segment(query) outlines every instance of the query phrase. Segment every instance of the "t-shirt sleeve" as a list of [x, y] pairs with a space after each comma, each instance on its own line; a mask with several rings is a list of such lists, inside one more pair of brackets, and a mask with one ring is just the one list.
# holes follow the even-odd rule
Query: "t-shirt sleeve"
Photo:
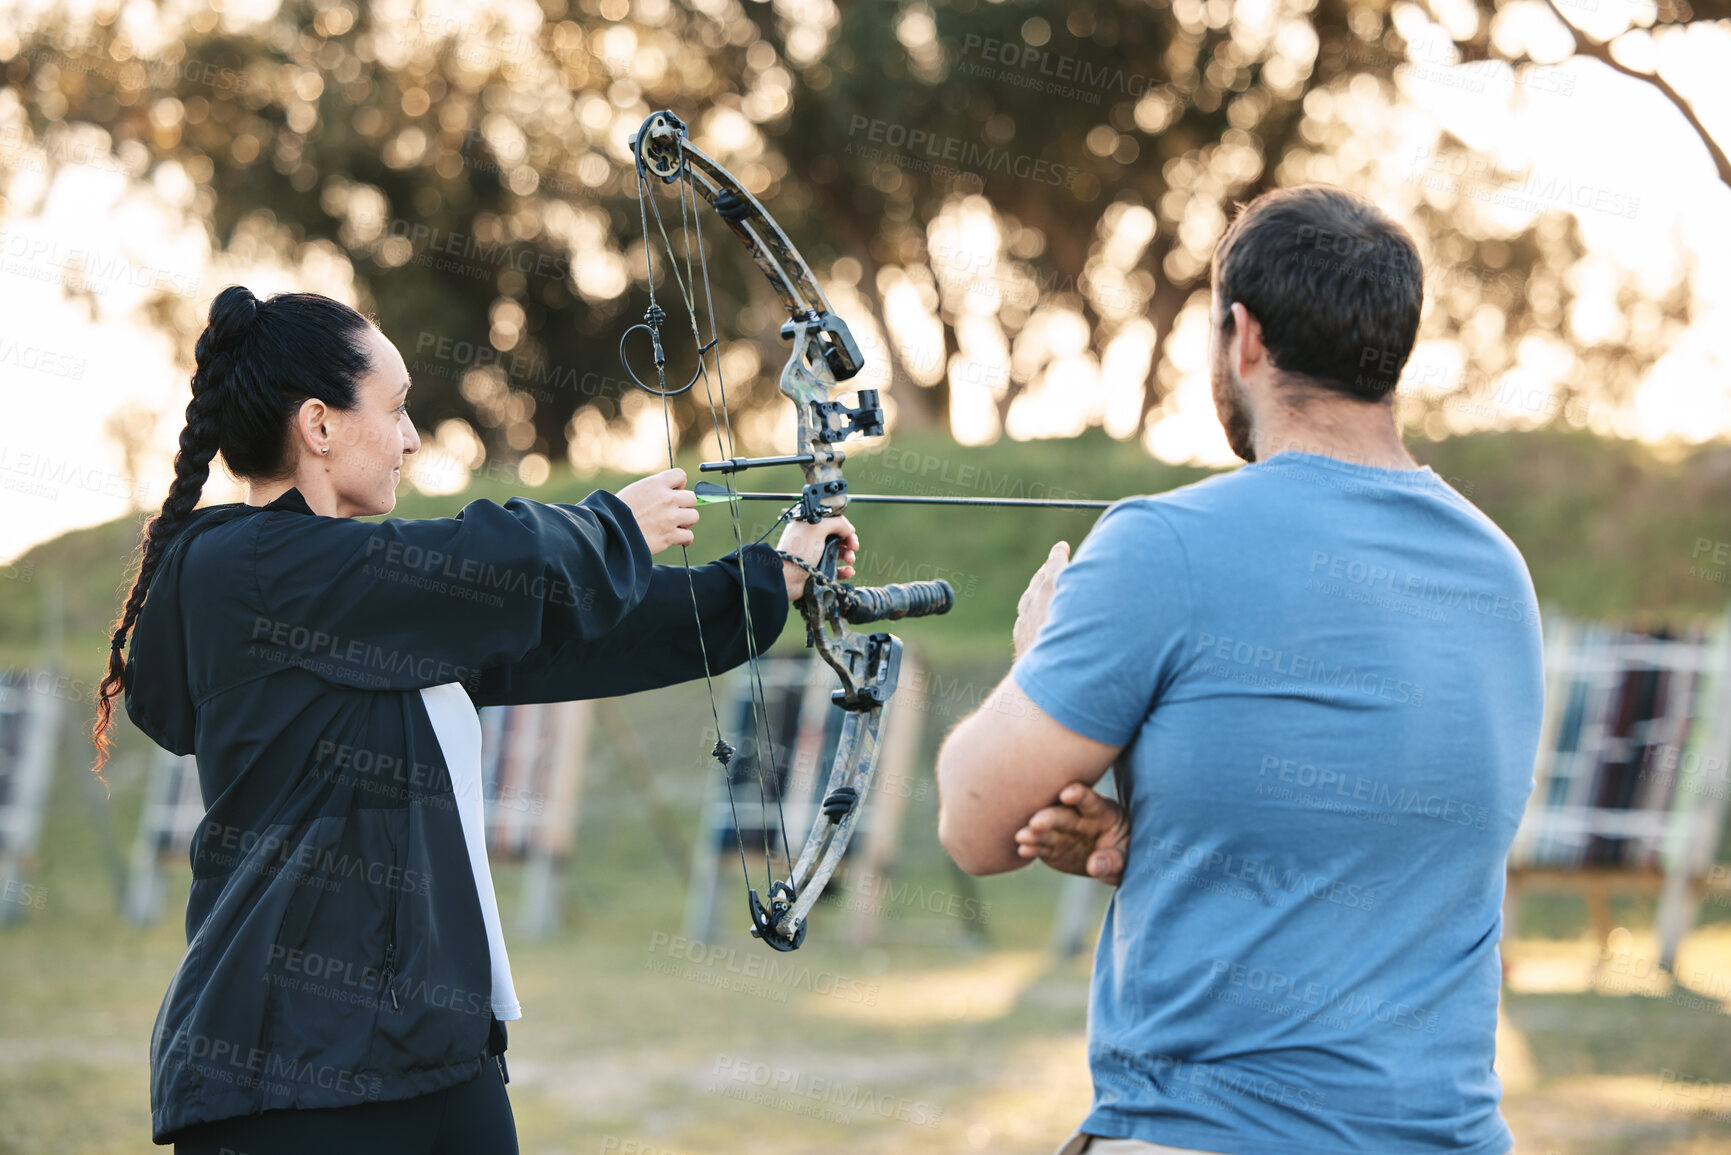
[[1154, 502], [1144, 499], [1117, 504], [1099, 520], [1068, 567], [1060, 573], [1047, 617], [1033, 645], [1011, 670], [1017, 684], [1047, 715], [1077, 734], [1116, 747], [1130, 744], [1175, 672], [1183, 655], [1192, 612], [1188, 564], [1180, 539]]
[[248, 643], [269, 661], [302, 667], [332, 682], [364, 689], [416, 689], [470, 678], [482, 668], [517, 659], [536, 646], [599, 639], [621, 621], [646, 596], [652, 568], [648, 547], [629, 508], [612, 495], [599, 491], [577, 504], [540, 503], [514, 496], [502, 505], [483, 500], [471, 502], [454, 518], [390, 519], [380, 523], [294, 514], [261, 519], [252, 559], [256, 614]]

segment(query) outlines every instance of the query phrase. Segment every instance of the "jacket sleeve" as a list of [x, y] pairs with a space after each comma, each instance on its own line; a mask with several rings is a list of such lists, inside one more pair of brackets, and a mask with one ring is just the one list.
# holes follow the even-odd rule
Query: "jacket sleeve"
[[[537, 647], [517, 660], [486, 668], [465, 685], [476, 707], [611, 697], [674, 684], [704, 676], [706, 654], [709, 672], [716, 675], [744, 663], [751, 654], [765, 652], [782, 633], [789, 609], [782, 563], [769, 546], [754, 545], [689, 571], [681, 566], [655, 566], [646, 597], [611, 631], [598, 639], [565, 639]], [[747, 597], [752, 644], [747, 648]], [[694, 592], [701, 628], [693, 617]]]
[[391, 519], [379, 523], [291, 514], [260, 518], [252, 559], [253, 599], [258, 603], [248, 640], [253, 656], [274, 663], [299, 666], [333, 683], [364, 689], [409, 690], [469, 679], [484, 667], [515, 661], [540, 645], [598, 640], [626, 618], [648, 592], [652, 568], [648, 547], [628, 506], [600, 490], [577, 504], [550, 504], [514, 497], [502, 505], [482, 500], [471, 502], [455, 518]]

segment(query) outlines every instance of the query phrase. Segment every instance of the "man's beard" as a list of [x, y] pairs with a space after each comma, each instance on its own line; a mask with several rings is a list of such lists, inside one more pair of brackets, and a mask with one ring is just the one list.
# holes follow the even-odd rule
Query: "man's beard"
[[1253, 463], [1256, 459], [1251, 418], [1246, 395], [1242, 385], [1233, 378], [1228, 363], [1224, 341], [1217, 341], [1212, 359], [1210, 378], [1212, 396], [1230, 449], [1246, 463]]

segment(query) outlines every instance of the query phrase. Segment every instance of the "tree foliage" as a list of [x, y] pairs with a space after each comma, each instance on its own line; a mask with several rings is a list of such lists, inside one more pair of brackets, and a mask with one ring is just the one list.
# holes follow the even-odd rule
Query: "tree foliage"
[[[352, 265], [356, 296], [400, 346], [417, 380], [416, 422], [429, 429], [459, 417], [478, 429], [490, 458], [564, 457], [568, 440], [629, 408], [616, 347], [645, 304], [644, 239], [627, 136], [652, 109], [673, 108], [779, 219], [856, 324], [907, 428], [967, 419], [976, 433], [1017, 426], [1017, 406], [1130, 437], [1145, 428], [1182, 374], [1168, 343], [1182, 313], [1207, 286], [1207, 260], [1235, 205], [1279, 184], [1319, 179], [1389, 191], [1376, 152], [1395, 140], [1391, 110], [1406, 48], [1388, 4], [1327, 0], [1062, 3], [1052, 0], [832, 4], [832, 0], [521, 0], [447, 18], [430, 6], [291, 0], [261, 19], [207, 8], [146, 35], [113, 15], [47, 20], [11, 39], [4, 76], [49, 164], [80, 163], [66, 141], [92, 139], [145, 180], [167, 165], [193, 182], [189, 211], [208, 225], [215, 248], [264, 244], [295, 258], [319, 251]], [[1446, 433], [1448, 406], [1499, 379], [1529, 335], [1560, 346], [1574, 367], [1534, 420], [1586, 421], [1586, 405], [1624, 396], [1689, 314], [1686, 285], [1653, 302], [1624, 287], [1631, 324], [1589, 343], [1567, 332], [1582, 239], [1562, 205], [1512, 229], [1455, 187], [1438, 192], [1419, 173], [1394, 190], [1412, 211], [1431, 277], [1423, 335], [1461, 340], [1465, 361], [1412, 394], [1417, 418]], [[724, 230], [708, 221], [705, 244], [732, 398], [747, 407], [774, 408], [780, 308]], [[157, 313], [191, 345], [211, 284], [189, 294], [165, 289]], [[1426, 172], [1466, 150], [1445, 138], [1424, 156]], [[671, 303], [670, 343], [688, 332], [680, 306]], [[659, 293], [672, 296], [666, 261], [656, 261]], [[687, 441], [708, 428], [686, 413]]]

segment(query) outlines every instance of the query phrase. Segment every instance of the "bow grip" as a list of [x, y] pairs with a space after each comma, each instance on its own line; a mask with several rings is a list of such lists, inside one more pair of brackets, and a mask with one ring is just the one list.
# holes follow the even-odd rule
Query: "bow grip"
[[834, 582], [836, 578], [837, 565], [842, 542], [840, 536], [831, 536], [825, 540], [824, 548], [817, 569], [824, 579]]
[[880, 587], [863, 587], [850, 589], [843, 599], [843, 615], [848, 622], [855, 624], [947, 613], [954, 606], [954, 590], [947, 581], [937, 580], [896, 584]]

